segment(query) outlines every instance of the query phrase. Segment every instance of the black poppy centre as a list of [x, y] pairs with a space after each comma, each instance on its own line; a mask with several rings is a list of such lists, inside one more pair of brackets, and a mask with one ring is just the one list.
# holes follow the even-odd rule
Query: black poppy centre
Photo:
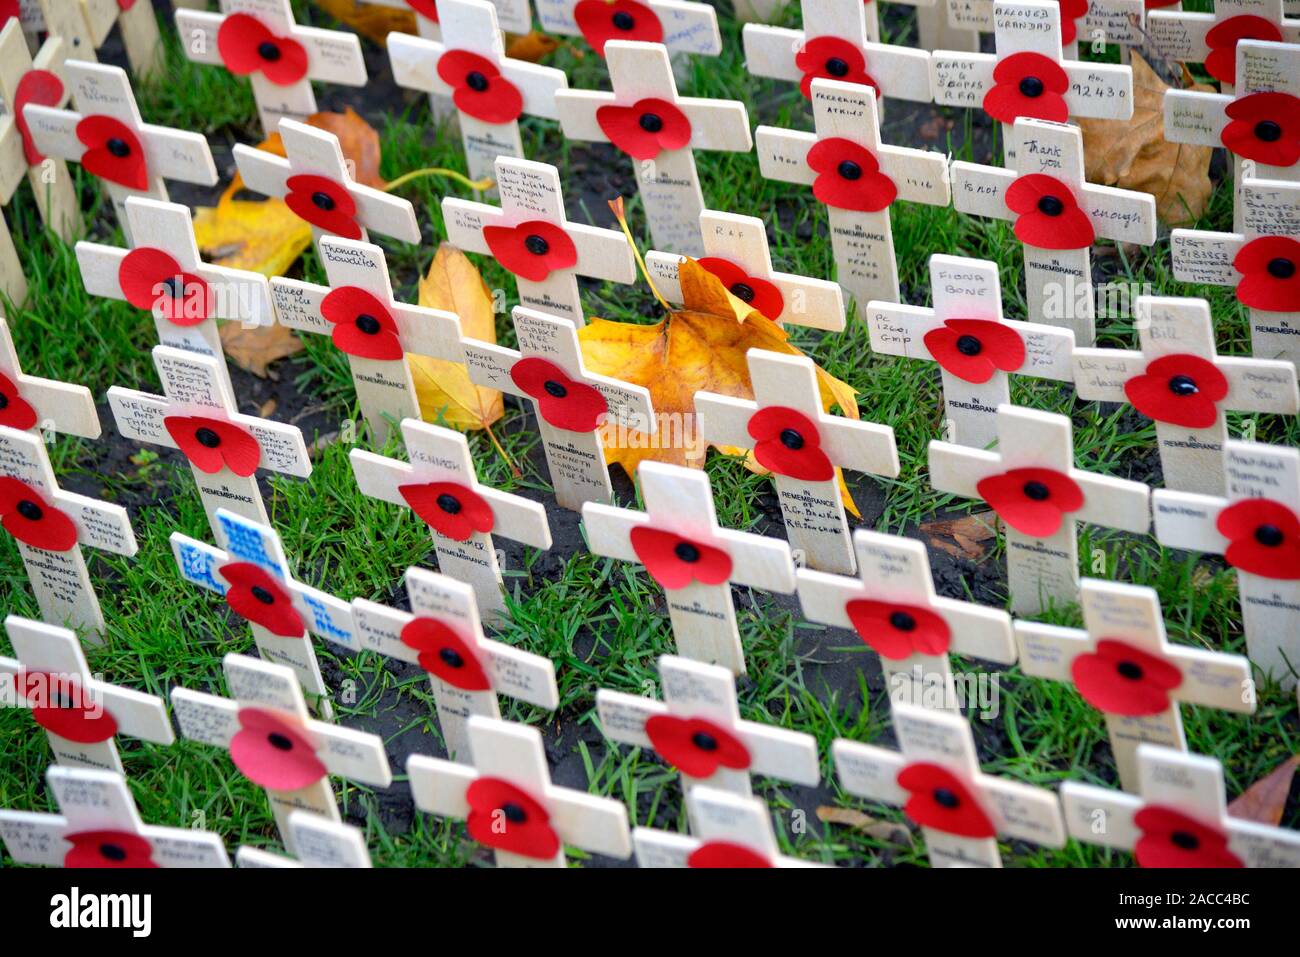
[[704, 731], [697, 731], [692, 736], [691, 741], [694, 746], [701, 751], [710, 752], [717, 750], [718, 744], [716, 738]]
[[267, 742], [274, 748], [281, 751], [289, 751], [293, 749], [293, 741], [285, 735], [277, 732], [273, 732], [267, 735]]
[[891, 613], [889, 617], [889, 622], [892, 627], [899, 631], [908, 632], [915, 630], [917, 624], [914, 616], [904, 611], [899, 610]]
[[611, 18], [612, 25], [619, 30], [627, 32], [633, 30], [636, 25], [635, 19], [631, 14], [626, 11], [616, 11]]
[[826, 73], [830, 76], [840, 78], [847, 76], [850, 70], [849, 64], [843, 59], [839, 57], [831, 57], [825, 63], [825, 67]]
[[730, 287], [729, 291], [739, 299], [747, 303], [751, 303], [755, 296], [755, 290], [749, 285], [742, 282], [736, 282]]
[[1180, 396], [1189, 396], [1198, 393], [1199, 388], [1195, 380], [1189, 376], [1180, 374], [1172, 377], [1169, 381], [1168, 386], [1170, 391], [1174, 394]]
[[937, 804], [945, 808], [954, 809], [960, 806], [961, 802], [959, 797], [951, 790], [947, 788], [936, 788], [932, 793], [933, 798]]
[[99, 854], [106, 860], [114, 862], [121, 862], [126, 860], [128, 855], [125, 849], [116, 843], [106, 842], [99, 845]]
[[221, 445], [221, 437], [213, 430], [206, 427], [200, 427], [195, 432], [195, 438], [198, 443], [203, 446], [210, 449], [215, 449]]
[[311, 196], [311, 202], [319, 209], [326, 212], [334, 211], [336, 205], [334, 199], [327, 193], [323, 191], [314, 191]]
[[1040, 78], [1033, 76], [1027, 76], [1020, 80], [1018, 86], [1019, 92], [1024, 96], [1031, 99], [1040, 97], [1045, 91], [1045, 86], [1043, 82]]
[[1130, 661], [1121, 661], [1116, 666], [1116, 672], [1123, 678], [1130, 681], [1140, 681], [1144, 676], [1144, 672], [1141, 666], [1134, 662]]
[[25, 499], [18, 502], [16, 509], [19, 515], [26, 520], [33, 522], [40, 521], [43, 517], [44, 513], [42, 508], [36, 503], [30, 500]]
[[508, 821], [515, 824], [521, 824], [527, 821], [528, 817], [527, 813], [523, 807], [517, 803], [513, 802], [507, 802], [502, 804], [500, 809]]
[[566, 397], [568, 393], [566, 387], [561, 383], [554, 380], [546, 380], [543, 385], [544, 390], [551, 396], [558, 399]]
[[1271, 524], [1263, 524], [1256, 528], [1254, 535], [1255, 540], [1261, 545], [1272, 548], [1282, 545], [1285, 539], [1284, 533], [1278, 526]]
[[1050, 490], [1044, 483], [1037, 481], [1030, 481], [1024, 484], [1022, 490], [1026, 497], [1034, 501], [1046, 501], [1050, 496]]
[[962, 354], [969, 357], [973, 357], [979, 355], [982, 351], [982, 343], [978, 337], [968, 334], [962, 334], [956, 341], [956, 348]]
[[531, 234], [524, 240], [524, 245], [527, 251], [532, 254], [538, 256], [545, 256], [550, 250], [550, 243], [543, 237], [536, 234]]
[[253, 586], [250, 590], [250, 594], [259, 602], [268, 606], [274, 604], [275, 600], [275, 596], [269, 591], [261, 586]]
[[1295, 262], [1289, 259], [1282, 257], [1277, 257], [1270, 260], [1266, 267], [1269, 274], [1276, 279], [1284, 280], [1292, 278], [1296, 273], [1297, 268]]
[[463, 506], [459, 499], [449, 493], [442, 493], [436, 499], [437, 506], [444, 512], [450, 515], [455, 515], [461, 512]]
[[1282, 135], [1282, 127], [1278, 122], [1271, 120], [1262, 120], [1257, 123], [1254, 128], [1254, 134], [1257, 139], [1261, 141], [1270, 143], [1278, 141]]
[[478, 71], [472, 71], [466, 77], [466, 83], [469, 88], [476, 92], [483, 92], [487, 90], [489, 85], [489, 81], [485, 75]]
[[118, 158], [124, 158], [130, 155], [131, 149], [128, 143], [124, 140], [120, 138], [115, 137], [109, 139], [105, 145], [111, 155]]
[[792, 428], [786, 428], [781, 431], [779, 438], [782, 445], [793, 451], [797, 451], [803, 448], [805, 444], [805, 440], [800, 432]]
[[374, 316], [363, 312], [356, 317], [355, 324], [359, 331], [367, 335], [376, 335], [382, 330], [382, 326], [378, 319]]
[[1195, 835], [1185, 831], [1174, 831], [1170, 837], [1171, 843], [1183, 850], [1190, 851], [1197, 850], [1200, 846], [1200, 841]]
[[0, 391], [0, 410], [4, 410], [9, 406], [10, 400], [8, 396]]
[[838, 173], [844, 180], [855, 181], [862, 177], [862, 168], [858, 163], [851, 160], [844, 160], [839, 163], [837, 167]]
[[1065, 205], [1057, 196], [1042, 196], [1038, 201], [1037, 205], [1037, 209], [1045, 215], [1053, 217], [1061, 215], [1065, 209]]
[[280, 60], [282, 54], [278, 45], [270, 41], [262, 41], [257, 48], [258, 55], [265, 61], [274, 63]]
[[687, 563], [694, 563], [700, 560], [700, 553], [698, 548], [690, 542], [683, 541], [678, 543], [674, 548], [674, 554], [680, 560]]
[[639, 119], [639, 126], [646, 132], [654, 134], [662, 131], [664, 124], [663, 120], [658, 114], [648, 112], [641, 115]]
[[443, 647], [438, 651], [439, 658], [447, 665], [452, 668], [457, 669], [464, 667], [465, 661], [462, 655], [454, 649], [450, 647]]

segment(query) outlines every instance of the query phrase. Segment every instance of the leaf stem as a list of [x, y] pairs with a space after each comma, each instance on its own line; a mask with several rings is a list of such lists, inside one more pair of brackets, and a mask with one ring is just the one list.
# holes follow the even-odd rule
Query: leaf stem
[[631, 248], [641, 273], [655, 297], [667, 312], [671, 313], [673, 308], [660, 293], [649, 273], [643, 257], [632, 236], [626, 220], [623, 196], [607, 202], [615, 216]]
[[431, 167], [413, 170], [402, 175], [388, 183], [384, 188], [384, 192], [392, 192], [411, 181], [428, 176], [435, 176], [451, 179], [473, 190], [482, 191], [489, 189], [495, 184], [493, 178], [486, 178], [475, 181], [454, 170], [446, 168]]

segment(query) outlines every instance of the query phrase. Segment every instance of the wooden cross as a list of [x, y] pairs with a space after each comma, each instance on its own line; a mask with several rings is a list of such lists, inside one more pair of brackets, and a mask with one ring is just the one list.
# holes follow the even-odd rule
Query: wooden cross
[[51, 765], [46, 774], [48, 786], [62, 813], [56, 814], [0, 809], [0, 839], [13, 861], [19, 864], [74, 868], [135, 868], [153, 866], [165, 868], [230, 868], [230, 862], [219, 834], [187, 827], [161, 827], [143, 824], [124, 776], [110, 771]]
[[1255, 702], [1249, 662], [1241, 656], [1168, 643], [1159, 598], [1153, 589], [1122, 583], [1085, 579], [1080, 587], [1084, 629], [1076, 629], [1021, 620], [1014, 622], [1021, 669], [1028, 676], [1073, 683], [1083, 699], [1103, 713], [1122, 787], [1131, 791], [1138, 787], [1136, 748], [1144, 742], [1187, 751], [1179, 706], [1182, 702], [1242, 713], [1254, 713]]
[[25, 164], [23, 138], [13, 117], [0, 114], [0, 294], [19, 304], [26, 300], [28, 286], [24, 271], [3, 213], [3, 206], [7, 205], [21, 183]]
[[[731, 293], [752, 306], [773, 322], [842, 332], [846, 321], [842, 291], [837, 282], [774, 271], [765, 224], [759, 218], [705, 209], [700, 215], [700, 228], [703, 238], [703, 255], [700, 264], [723, 282]], [[684, 300], [678, 274], [682, 255], [651, 250], [645, 254], [646, 266], [660, 292], [671, 302], [680, 304]]]
[[551, 534], [543, 504], [480, 484], [465, 436], [456, 430], [404, 418], [400, 427], [410, 464], [361, 449], [352, 449], [349, 456], [360, 493], [411, 509], [431, 530], [441, 572], [472, 587], [479, 611], [493, 624], [507, 619], [503, 582], [494, 533], [544, 551], [551, 547]]
[[1005, 404], [997, 409], [998, 452], [986, 451], [935, 440], [929, 444], [929, 469], [933, 488], [962, 497], [984, 499], [1004, 524], [1012, 611], [1021, 615], [1035, 615], [1054, 605], [1073, 604], [1079, 599], [1076, 525], [1081, 521], [1135, 533], [1145, 533], [1150, 527], [1149, 488], [1144, 484], [1075, 469], [1071, 420], [1066, 416]]
[[1242, 38], [1292, 43], [1300, 42], [1300, 20], [1286, 20], [1283, 0], [1216, 0], [1212, 12], [1190, 12], [1177, 7], [1150, 10], [1145, 19], [1150, 46], [1165, 58], [1190, 63], [1203, 63], [1209, 75], [1220, 82], [1222, 93], [1231, 94], [1236, 80], [1236, 45]]
[[387, 46], [395, 82], [400, 86], [451, 98], [457, 112], [469, 174], [474, 180], [491, 176], [497, 156], [524, 156], [518, 121], [523, 114], [556, 120], [556, 93], [567, 88], [567, 77], [562, 70], [507, 57], [495, 7], [486, 0], [436, 0], [442, 40], [431, 40], [399, 33], [391, 34]]
[[92, 393], [84, 386], [24, 374], [5, 319], [0, 315], [0, 425], [26, 431], [49, 432], [95, 439], [102, 433]]
[[748, 153], [753, 146], [747, 111], [740, 101], [679, 96], [667, 49], [662, 44], [613, 40], [606, 44], [605, 55], [613, 93], [567, 89], [556, 92], [556, 105], [564, 136], [575, 141], [609, 142], [633, 159], [641, 198], [655, 247], [698, 258], [704, 253], [698, 218], [705, 207], [693, 151], [698, 150]]
[[1220, 496], [1225, 491], [1221, 445], [1228, 436], [1225, 410], [1296, 415], [1300, 408], [1296, 368], [1291, 362], [1217, 355], [1209, 306], [1205, 300], [1164, 297], [1139, 297], [1136, 301], [1139, 350], [1077, 349], [1074, 356], [1076, 392], [1081, 399], [1130, 403], [1154, 422], [1165, 487]]
[[902, 806], [909, 820], [921, 828], [932, 867], [1002, 867], [997, 838], [1019, 840], [1048, 848], [1063, 848], [1066, 836], [1058, 796], [1048, 790], [982, 773], [969, 722], [959, 715], [898, 702], [892, 704], [893, 727], [899, 751], [842, 739], [834, 741], [832, 751], [840, 786], [851, 794], [891, 806]]
[[134, 0], [83, 0], [81, 5], [94, 49], [102, 47], [115, 24], [119, 29], [120, 36], [132, 73], [138, 78], [160, 71], [164, 65], [165, 52], [155, 13], [151, 3]]
[[238, 771], [267, 792], [285, 847], [293, 854], [298, 850], [287, 819], [294, 810], [306, 810], [338, 823], [341, 819], [329, 779], [331, 775], [383, 789], [392, 784], [392, 776], [382, 739], [376, 735], [311, 719], [293, 669], [233, 653], [222, 658], [230, 698], [174, 687], [169, 698], [183, 737], [227, 750]]
[[125, 508], [59, 489], [43, 438], [37, 434], [0, 426], [0, 509], [5, 531], [14, 537], [44, 622], [77, 628], [89, 643], [102, 644], [103, 617], [81, 547], [88, 546], [130, 557], [138, 548]]
[[741, 719], [733, 674], [726, 668], [665, 654], [658, 660], [663, 701], [601, 689], [597, 691], [597, 712], [604, 735], [616, 742], [654, 751], [664, 762], [680, 771], [687, 794], [699, 785], [748, 797], [751, 793], [751, 775], [760, 775], [811, 787], [821, 782], [816, 740], [811, 735]]
[[856, 579], [802, 568], [797, 571], [797, 587], [803, 613], [809, 620], [853, 631], [878, 657], [892, 696], [916, 703], [938, 700], [946, 710], [961, 711], [949, 659], [949, 653], [1005, 664], [1014, 663], [1016, 655], [1010, 617], [1004, 610], [936, 595], [926, 549], [921, 541], [860, 529], [853, 536], [858, 568]]
[[[30, 49], [36, 49], [42, 35], [59, 38], [67, 45], [66, 56], [70, 59], [95, 62], [97, 41], [92, 37], [86, 5], [82, 0], [18, 0], [18, 19]], [[106, 0], [96, 0], [100, 5], [108, 6]]]
[[[1066, 60], [1077, 60], [1080, 40], [1090, 45], [1099, 40], [1120, 46], [1120, 63], [1127, 63], [1128, 47], [1141, 46], [1145, 41], [1144, 27], [1146, 10], [1143, 0], [1088, 0], [1085, 11], [1072, 19], [1062, 10], [1061, 21], [1062, 54]], [[922, 48], [948, 53], [952, 51], [979, 52], [979, 33], [995, 33], [994, 0], [939, 0], [932, 8], [918, 7], [918, 24]], [[927, 43], [927, 12], [945, 10], [948, 33], [943, 39], [947, 41], [958, 37], [960, 45], [945, 42]], [[1152, 45], [1163, 53], [1163, 47]], [[969, 39], [972, 35], [976, 39], [973, 44]]]
[[[407, 10], [415, 14], [418, 35], [431, 40], [441, 40], [437, 0], [375, 0], [374, 5]], [[528, 0], [492, 0], [501, 30], [515, 34], [528, 34], [533, 28], [532, 11]]]
[[408, 417], [420, 418], [418, 397], [405, 354], [410, 353], [455, 361], [460, 359], [460, 320], [454, 313], [396, 301], [383, 249], [370, 243], [327, 235], [320, 238], [318, 250], [329, 283], [328, 287], [276, 276], [270, 283], [278, 323], [289, 328], [330, 337], [335, 345], [347, 355], [358, 403], [376, 446], [386, 444], [392, 425]]
[[305, 120], [317, 110], [312, 81], [364, 88], [369, 78], [357, 34], [296, 25], [289, 0], [220, 0], [220, 13], [199, 9], [176, 9], [175, 20], [185, 55], [194, 62], [224, 67], [234, 75], [249, 75], [264, 136], [275, 132], [281, 119]]
[[0, 704], [29, 708], [37, 724], [45, 730], [56, 761], [63, 765], [94, 768], [124, 773], [114, 740], [118, 733], [164, 745], [173, 744], [174, 736], [162, 698], [107, 683], [91, 673], [76, 634], [70, 630], [9, 614], [3, 621], [16, 658], [0, 658]]
[[283, 869], [320, 868], [369, 869], [372, 865], [364, 834], [360, 829], [328, 819], [308, 811], [296, 810], [288, 813], [287, 826], [296, 850], [296, 857], [288, 857], [248, 846], [241, 846], [236, 853], [236, 866], [242, 869], [255, 868]]
[[498, 867], [564, 867], [566, 862], [564, 844], [613, 858], [627, 859], [632, 853], [626, 808], [622, 802], [555, 786], [551, 781], [541, 734], [535, 728], [473, 714], [467, 721], [473, 766], [417, 755], [410, 756], [406, 766], [416, 805], [425, 812], [439, 816], [466, 820], [470, 838], [493, 849]]
[[663, 43], [671, 55], [688, 54], [715, 56], [722, 52], [722, 40], [714, 7], [707, 3], [683, 0], [547, 0], [535, 0], [541, 30], [549, 34], [563, 36], [582, 36], [601, 56], [608, 40], [636, 40]]
[[1028, 313], [1045, 323], [1072, 329], [1077, 344], [1091, 346], [1095, 338], [1095, 302], [1090, 251], [1097, 238], [1149, 246], [1155, 242], [1157, 224], [1155, 199], [1148, 193], [1094, 185], [1086, 182], [1082, 132], [1076, 126], [1031, 119], [1017, 119], [1009, 131], [1008, 141], [1017, 147], [1008, 159], [1011, 169], [954, 161], [951, 170], [954, 205], [962, 213], [1011, 221], [1023, 251]]
[[472, 587], [448, 576], [413, 567], [404, 576], [411, 612], [392, 609], [370, 601], [355, 598], [352, 608], [358, 639], [363, 647], [422, 667], [429, 675], [443, 739], [449, 757], [464, 763], [470, 763], [467, 719], [474, 714], [499, 720], [498, 692], [552, 712], [560, 703], [552, 660], [485, 637]]
[[621, 560], [641, 563], [653, 579], [664, 588], [677, 651], [688, 659], [721, 665], [734, 674], [745, 673], [744, 655], [737, 630], [731, 584], [788, 594], [795, 589], [794, 566], [787, 541], [718, 527], [708, 476], [701, 471], [645, 460], [637, 470], [645, 512], [589, 502], [583, 509], [583, 521], [591, 553]]
[[522, 306], [514, 308], [513, 319], [520, 350], [462, 337], [463, 359], [472, 382], [533, 401], [538, 425], [558, 505], [577, 511], [587, 502], [609, 502], [613, 496], [600, 431], [617, 428], [649, 434], [653, 428], [654, 414], [649, 391], [643, 387], [585, 371], [576, 327], [570, 322]]
[[1222, 497], [1162, 489], [1154, 491], [1152, 503], [1156, 538], [1167, 547], [1223, 555], [1237, 573], [1237, 589], [1242, 611], [1242, 625], [1251, 662], [1264, 674], [1288, 688], [1294, 686], [1300, 667], [1300, 630], [1293, 626], [1300, 611], [1300, 460], [1300, 451], [1292, 447], [1229, 440], [1223, 443], [1226, 495]]
[[1003, 315], [998, 266], [994, 262], [933, 253], [929, 261], [932, 308], [875, 301], [867, 304], [866, 319], [872, 352], [937, 362], [940, 368], [943, 396], [944, 436], [949, 441], [977, 448], [989, 448], [997, 440], [996, 411], [999, 405], [1010, 402], [1010, 375], [1022, 375], [1068, 382], [1073, 379], [1072, 352], [1075, 342], [1072, 330], [1040, 323], [1009, 320]]
[[206, 138], [200, 133], [172, 129], [143, 122], [126, 72], [119, 67], [69, 60], [64, 63], [65, 78], [79, 112], [32, 102], [23, 107], [34, 148], [42, 154], [81, 164], [84, 170], [104, 182], [128, 243], [133, 241], [124, 203], [128, 196], [144, 196], [163, 201], [167, 200], [166, 179], [204, 186], [214, 186], [219, 178]]
[[816, 134], [760, 125], [755, 133], [761, 174], [766, 178], [812, 186], [814, 194], [828, 209], [832, 246], [839, 284], [863, 306], [869, 300], [899, 301], [900, 296], [889, 206], [896, 200], [948, 206], [950, 197], [947, 157], [937, 152], [885, 145], [880, 140], [878, 105], [874, 91], [866, 86], [818, 78], [810, 83]]
[[448, 241], [468, 252], [489, 255], [515, 276], [521, 305], [564, 318], [577, 325], [585, 324], [577, 280], [578, 276], [621, 283], [636, 282], [636, 266], [633, 251], [621, 231], [568, 221], [557, 167], [506, 155], [495, 159], [495, 179], [501, 199], [500, 208], [451, 196], [443, 198], [442, 207]]
[[208, 264], [200, 258], [189, 207], [132, 195], [124, 201], [125, 234], [136, 237], [130, 250], [82, 240], [75, 245], [83, 285], [90, 294], [128, 302], [151, 312], [161, 344], [218, 359], [219, 376], [231, 388], [217, 320], [235, 321], [250, 327], [270, 326], [275, 320], [268, 279], [262, 273]]
[[107, 396], [119, 433], [129, 440], [179, 450], [188, 461], [207, 516], [215, 536], [222, 532], [216, 513], [223, 508], [261, 525], [269, 523], [256, 476], [262, 470], [307, 479], [313, 468], [299, 427], [239, 412], [234, 393], [221, 374], [223, 363], [217, 358], [157, 345], [152, 354], [163, 388], [163, 396], [120, 387], [110, 387]]
[[695, 393], [697, 424], [702, 439], [712, 444], [750, 450], [758, 464], [772, 472], [789, 540], [800, 552], [798, 565], [828, 571], [853, 573], [855, 564], [840, 487], [840, 467], [891, 478], [898, 477], [900, 467], [893, 427], [826, 414], [822, 409], [816, 366], [810, 358], [752, 349], [746, 355], [754, 396], [752, 401], [705, 391]]
[[280, 120], [279, 128], [286, 157], [239, 143], [231, 150], [244, 183], [251, 191], [283, 199], [293, 212], [312, 226], [318, 244], [324, 234], [365, 241], [369, 230], [412, 244], [420, 241], [420, 231], [411, 201], [356, 182], [335, 134], [288, 118]]

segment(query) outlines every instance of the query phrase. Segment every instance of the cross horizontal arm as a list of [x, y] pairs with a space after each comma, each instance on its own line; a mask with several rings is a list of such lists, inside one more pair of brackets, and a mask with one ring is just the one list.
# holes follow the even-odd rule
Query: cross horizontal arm
[[1150, 527], [1150, 487], [1144, 483], [1072, 469], [1069, 475], [1084, 493], [1084, 503], [1080, 508], [1068, 515], [1076, 520], [1137, 533], [1146, 533]]
[[1223, 146], [1221, 135], [1229, 120], [1225, 111], [1234, 99], [1229, 95], [1189, 90], [1167, 89], [1163, 101], [1163, 123], [1167, 141], [1215, 147]]
[[1228, 541], [1216, 528], [1217, 518], [1228, 503], [1223, 497], [1158, 488], [1151, 494], [1156, 538], [1162, 544], [1168, 547], [1213, 554], [1222, 554], [1228, 545]]
[[883, 145], [875, 152], [881, 171], [892, 181], [897, 190], [897, 200], [932, 205], [945, 206], [949, 204], [951, 195], [948, 160], [944, 154], [934, 151]]
[[[1067, 831], [1071, 837], [1084, 842], [1131, 851], [1135, 846], [1141, 834], [1134, 821], [1134, 817], [1143, 805], [1143, 800], [1137, 796], [1119, 791], [1066, 781], [1061, 784], [1060, 793]], [[1103, 822], [1104, 826], [1098, 826], [1098, 822]]]
[[[209, 186], [218, 183], [218, 174], [206, 139], [202, 134], [175, 130], [144, 124], [137, 129], [150, 176]], [[76, 130], [83, 114], [29, 103], [24, 110], [34, 143], [42, 153], [79, 163], [88, 148], [77, 136]]]
[[1256, 710], [1250, 663], [1245, 657], [1191, 646], [1169, 646], [1168, 659], [1179, 668], [1183, 679], [1180, 685], [1169, 693], [1179, 701], [1240, 713], [1252, 714]]
[[[857, 37], [844, 36], [847, 40], [865, 53], [866, 71], [878, 85], [882, 96], [919, 102], [931, 102], [930, 56], [927, 51], [871, 42], [864, 43]], [[805, 73], [795, 62], [808, 41], [817, 37], [824, 24], [805, 23], [804, 30], [772, 27], [765, 24], [745, 24], [742, 35], [746, 61], [755, 74], [794, 82], [801, 81]], [[866, 16], [875, 16], [874, 11], [868, 10]]]
[[1127, 381], [1143, 372], [1148, 361], [1139, 351], [1080, 347], [1075, 350], [1073, 359], [1075, 388], [1079, 398], [1093, 401], [1127, 403], [1124, 387]]
[[1002, 458], [998, 453], [975, 449], [936, 440], [929, 443], [928, 464], [932, 486], [937, 490], [968, 498], [982, 499], [977, 490], [977, 485], [983, 478], [1001, 473], [1005, 468]]
[[832, 755], [840, 785], [851, 794], [894, 806], [900, 806], [907, 800], [907, 792], [897, 784], [897, 775], [908, 763], [901, 753], [876, 746], [839, 739], [832, 744]]
[[1009, 838], [1023, 840], [1046, 847], [1059, 848], [1065, 846], [1066, 834], [1058, 797], [1055, 792], [1031, 785], [981, 774], [978, 779], [980, 800], [988, 804], [994, 813], [999, 834]]
[[810, 735], [754, 722], [742, 721], [737, 728], [751, 755], [751, 771], [756, 774], [772, 776], [807, 786], [814, 786], [821, 781], [816, 740]]
[[1223, 401], [1223, 407], [1242, 412], [1261, 412], [1294, 415], [1300, 412], [1300, 389], [1297, 385], [1296, 365], [1290, 361], [1231, 356], [1218, 358], [1215, 364], [1228, 380], [1229, 392]]

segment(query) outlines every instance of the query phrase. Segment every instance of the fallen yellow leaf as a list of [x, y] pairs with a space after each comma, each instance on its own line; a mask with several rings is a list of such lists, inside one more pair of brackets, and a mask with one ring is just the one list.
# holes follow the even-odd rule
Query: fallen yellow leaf
[[312, 236], [311, 227], [301, 220], [279, 198], [260, 201], [233, 200], [233, 183], [214, 208], [202, 207], [196, 210], [194, 225], [196, 242], [209, 261], [218, 265], [258, 272], [268, 276], [284, 275], [310, 243]]
[[537, 63], [560, 47], [558, 40], [538, 30], [534, 30], [526, 34], [507, 34], [506, 54], [508, 58]]
[[336, 19], [382, 46], [386, 46], [387, 35], [391, 32], [417, 34], [416, 16], [411, 10], [356, 2], [352, 0], [315, 0], [316, 5]]

